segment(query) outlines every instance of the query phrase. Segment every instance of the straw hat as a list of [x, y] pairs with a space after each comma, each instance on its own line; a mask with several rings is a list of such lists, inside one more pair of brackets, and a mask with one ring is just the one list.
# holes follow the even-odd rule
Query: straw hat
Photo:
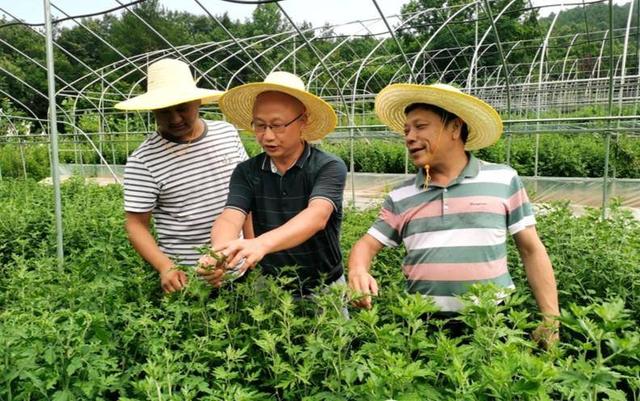
[[147, 76], [147, 92], [143, 94], [116, 104], [115, 108], [123, 110], [151, 110], [160, 109], [196, 100], [201, 100], [201, 104], [211, 103], [218, 100], [223, 93], [222, 91], [213, 90], [198, 88], [190, 72], [189, 65], [179, 60], [173, 59], [163, 59], [149, 65]]
[[456, 115], [467, 124], [469, 133], [465, 147], [466, 150], [475, 150], [490, 146], [498, 140], [503, 130], [502, 120], [494, 108], [478, 98], [464, 93], [452, 86], [445, 84], [424, 85], [399, 83], [390, 85], [383, 89], [377, 96], [375, 100], [375, 112], [382, 122], [396, 132], [403, 133], [406, 120], [405, 110], [407, 106], [416, 103], [423, 103], [437, 106]]
[[297, 76], [288, 72], [276, 71], [269, 74], [263, 82], [245, 84], [228, 90], [221, 98], [219, 102], [220, 109], [231, 123], [244, 130], [253, 131], [251, 125], [253, 117], [253, 107], [257, 96], [261, 93], [269, 91], [282, 92], [294, 97], [304, 104], [308, 116], [306, 124], [302, 131], [303, 138], [310, 141], [321, 139], [334, 130], [337, 124], [337, 118], [332, 106], [320, 98], [305, 90], [304, 82]]

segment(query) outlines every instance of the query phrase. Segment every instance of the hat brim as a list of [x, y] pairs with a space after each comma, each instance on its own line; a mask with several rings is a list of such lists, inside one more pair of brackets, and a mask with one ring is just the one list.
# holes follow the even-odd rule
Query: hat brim
[[410, 105], [416, 103], [431, 104], [442, 108], [454, 114], [463, 120], [467, 125], [469, 134], [465, 146], [465, 150], [476, 150], [493, 145], [499, 138], [504, 130], [501, 118], [494, 108], [480, 99], [464, 93], [437, 87], [413, 84], [392, 84], [383, 89], [375, 98], [375, 111], [379, 119], [396, 133], [403, 133], [406, 120], [405, 109]]
[[252, 126], [254, 104], [257, 96], [261, 93], [271, 91], [282, 92], [294, 97], [304, 104], [308, 117], [302, 132], [303, 138], [309, 141], [319, 140], [334, 130], [337, 124], [337, 116], [332, 106], [322, 99], [310, 93], [281, 85], [261, 82], [263, 83], [249, 83], [230, 89], [219, 100], [220, 109], [230, 122], [241, 129], [253, 132]]
[[134, 97], [125, 101], [117, 103], [114, 107], [121, 110], [154, 110], [174, 106], [180, 104], [197, 100], [201, 100], [201, 104], [206, 104], [218, 101], [224, 92], [216, 90], [197, 88], [191, 88], [191, 89], [179, 91], [171, 91], [163, 90], [151, 91]]

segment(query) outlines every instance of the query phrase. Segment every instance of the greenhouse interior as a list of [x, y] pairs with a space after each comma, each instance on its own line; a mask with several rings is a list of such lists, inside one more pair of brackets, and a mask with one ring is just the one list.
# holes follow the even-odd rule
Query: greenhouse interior
[[[0, 348], [0, 400], [640, 400], [640, 27], [640, 3], [636, 0], [359, 0], [315, 2], [300, 0], [106, 0], [82, 3], [70, 0], [29, 1], [0, 3]], [[212, 287], [188, 267], [183, 290], [164, 295], [152, 263], [139, 252], [125, 221], [126, 161], [158, 131], [154, 110], [123, 110], [116, 104], [147, 92], [149, 66], [165, 58], [186, 62], [197, 86], [227, 93], [246, 84], [263, 82], [273, 72], [286, 71], [299, 77], [308, 91], [332, 107], [338, 122], [324, 138], [312, 141], [312, 146], [343, 161], [347, 171], [342, 196], [339, 246], [347, 284], [301, 297], [291, 296], [282, 278], [265, 277], [258, 267], [241, 280]], [[416, 296], [405, 288], [406, 265], [413, 252], [408, 246], [384, 247], [372, 262], [371, 275], [381, 287], [370, 309], [356, 308], [349, 270], [359, 239], [377, 227], [396, 188], [419, 174], [403, 135], [393, 131], [377, 114], [376, 95], [390, 85], [402, 83], [421, 85], [447, 84], [490, 105], [502, 120], [503, 132], [493, 145], [470, 152], [478, 159], [513, 169], [521, 179], [536, 216], [535, 227], [551, 263], [557, 284], [559, 341], [541, 348], [534, 333], [543, 313], [530, 268], [516, 235], [504, 247], [514, 285], [508, 296], [492, 286], [474, 286], [461, 296], [462, 313], [441, 319], [429, 297]], [[251, 159], [264, 153], [256, 133], [235, 125], [244, 150]], [[207, 121], [230, 121], [217, 102], [203, 103], [198, 114]], [[452, 335], [451, 319], [464, 326], [463, 335]], [[167, 235], [156, 223], [153, 235]]]

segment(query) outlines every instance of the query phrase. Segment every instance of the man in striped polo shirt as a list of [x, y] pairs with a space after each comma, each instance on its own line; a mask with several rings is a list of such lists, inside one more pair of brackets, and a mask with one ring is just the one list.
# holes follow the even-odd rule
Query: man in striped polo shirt
[[498, 114], [491, 106], [448, 85], [439, 84], [429, 85], [394, 84], [387, 87], [377, 96], [375, 106], [378, 117], [395, 131], [404, 133], [406, 145], [414, 164], [421, 169], [415, 177], [408, 180], [389, 193], [385, 200], [378, 218], [366, 235], [355, 244], [349, 259], [349, 285], [356, 292], [365, 295], [356, 304], [363, 307], [371, 307], [371, 298], [378, 290], [376, 281], [368, 272], [375, 255], [385, 246], [395, 247], [402, 243], [407, 251], [403, 266], [408, 291], [430, 295], [443, 312], [457, 312], [463, 307], [457, 296], [464, 294], [474, 283], [492, 283], [501, 288], [514, 288], [507, 266], [507, 232], [513, 236], [523, 261], [531, 288], [544, 318], [533, 337], [545, 344], [557, 341], [555, 316], [559, 314], [556, 284], [550, 260], [536, 232], [533, 211], [522, 183], [514, 169], [507, 166], [483, 162], [466, 151], [491, 146], [502, 133], [502, 123]]
[[[118, 104], [116, 108], [127, 110], [152, 110], [156, 121], [157, 131], [149, 136], [128, 158], [125, 170], [124, 191], [126, 218], [126, 228], [130, 241], [138, 253], [158, 271], [162, 289], [166, 292], [181, 290], [188, 281], [185, 273], [174, 268], [176, 264], [194, 267], [200, 255], [197, 248], [208, 244], [211, 225], [222, 210], [227, 198], [229, 178], [236, 164], [248, 158], [235, 127], [225, 122], [206, 121], [198, 117], [200, 105], [217, 100], [222, 92], [197, 88], [187, 64], [175, 59], [163, 59], [150, 65], [148, 69], [148, 92]], [[157, 236], [157, 243], [151, 233], [150, 222], [153, 215]]]
[[[224, 211], [212, 228], [212, 242], [215, 248], [227, 255], [231, 266], [244, 259], [244, 270], [259, 263], [263, 273], [278, 276], [283, 275], [293, 279], [290, 289], [298, 295], [308, 295], [317, 285], [344, 282], [342, 257], [339, 242], [340, 227], [342, 219], [342, 200], [347, 168], [341, 159], [311, 146], [308, 142], [322, 138], [334, 129], [337, 119], [334, 110], [327, 102], [308, 92], [300, 78], [287, 72], [276, 71], [268, 75], [264, 82], [247, 84], [229, 90], [220, 100], [220, 107], [226, 117], [238, 127], [254, 132], [264, 152], [238, 165], [231, 178], [228, 200]], [[255, 235], [254, 239], [236, 239], [247, 213], [251, 213]], [[203, 277], [214, 285], [219, 285], [220, 271], [203, 272]]]

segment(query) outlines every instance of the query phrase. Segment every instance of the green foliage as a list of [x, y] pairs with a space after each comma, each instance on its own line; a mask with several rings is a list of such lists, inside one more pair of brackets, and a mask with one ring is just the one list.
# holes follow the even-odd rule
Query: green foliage
[[[51, 188], [31, 181], [3, 181], [0, 185], [0, 333], [0, 400], [60, 400], [64, 399], [119, 400], [424, 400], [566, 400], [637, 399], [640, 395], [640, 335], [638, 331], [640, 282], [640, 224], [615, 207], [609, 220], [601, 221], [596, 210], [580, 218], [572, 217], [566, 205], [557, 205], [539, 213], [539, 231], [553, 260], [561, 292], [562, 318], [562, 344], [547, 353], [539, 351], [528, 335], [539, 320], [512, 243], [509, 247], [511, 271], [519, 289], [502, 304], [494, 304], [495, 288], [477, 287], [465, 297], [466, 308], [460, 319], [466, 330], [462, 337], [451, 337], [447, 320], [423, 319], [436, 309], [429, 299], [403, 293], [400, 249], [384, 250], [377, 258], [373, 269], [382, 289], [369, 312], [350, 309], [351, 319], [344, 319], [345, 288], [320, 291], [316, 298], [296, 301], [275, 282], [253, 271], [247, 281], [222, 288], [214, 298], [208, 286], [192, 276], [184, 293], [162, 296], [156, 275], [133, 251], [123, 230], [122, 193], [119, 186], [100, 188], [74, 179], [63, 186], [66, 261], [62, 269], [57, 269], [54, 248]], [[376, 211], [347, 211], [341, 241], [345, 254], [375, 218]]]
[[[599, 135], [574, 135], [540, 134], [538, 176], [555, 177], [602, 177], [604, 173], [605, 151], [605, 140]], [[27, 177], [39, 180], [50, 175], [48, 144], [31, 141], [21, 146], [17, 140], [5, 140], [0, 146], [0, 171], [3, 177], [24, 178], [23, 157], [25, 162]], [[356, 172], [389, 173], [405, 173], [405, 146], [399, 137], [395, 140], [374, 139], [370, 140], [358, 139], [354, 140], [354, 167]], [[610, 175], [619, 178], [640, 178], [640, 139], [622, 135], [611, 140], [610, 159]], [[90, 135], [96, 147], [100, 149], [108, 163], [124, 165], [128, 156], [143, 140], [145, 136], [137, 134], [125, 137], [113, 135]], [[523, 176], [533, 176], [535, 163], [535, 136], [516, 135], [511, 138], [511, 165]], [[100, 158], [92, 147], [80, 135], [75, 143], [68, 137], [60, 142], [60, 162], [67, 163], [101, 164]], [[506, 164], [506, 148], [508, 139], [504, 137], [493, 146], [475, 152], [476, 156], [486, 161]], [[322, 149], [338, 156], [349, 166], [351, 153], [349, 140], [328, 140], [317, 145]], [[249, 156], [255, 156], [263, 151], [250, 133], [241, 133], [242, 140]], [[406, 165], [409, 173], [417, 171], [409, 159]], [[89, 121], [82, 124], [93, 123]]]

